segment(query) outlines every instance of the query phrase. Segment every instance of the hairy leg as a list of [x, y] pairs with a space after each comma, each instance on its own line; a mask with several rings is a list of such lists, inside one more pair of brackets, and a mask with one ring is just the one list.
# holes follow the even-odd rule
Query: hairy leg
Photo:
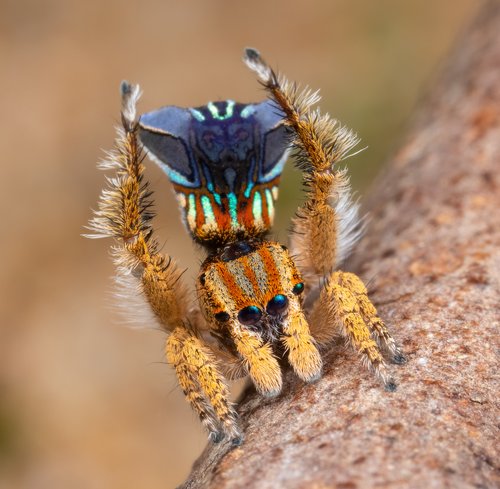
[[357, 136], [326, 114], [322, 114], [312, 107], [320, 100], [318, 94], [307, 90], [299, 92], [295, 84], [291, 84], [283, 77], [278, 77], [255, 50], [247, 49], [244, 60], [251, 69], [256, 72], [272, 99], [283, 113], [284, 118], [292, 133], [291, 143], [297, 158], [297, 166], [303, 171], [303, 181], [307, 192], [305, 204], [298, 210], [293, 229], [292, 250], [296, 257], [297, 264], [314, 289], [315, 283], [321, 283], [325, 275], [329, 277], [313, 307], [311, 318], [311, 333], [318, 342], [330, 342], [340, 324], [340, 330], [389, 389], [396, 387], [387, 374], [385, 364], [374, 337], [382, 348], [388, 350], [395, 362], [402, 363], [404, 358], [367, 296], [365, 287], [355, 275], [334, 271], [347, 255], [361, 234], [363, 222], [358, 219], [358, 206], [351, 198], [350, 187], [345, 171], [337, 169], [339, 162], [346, 158], [358, 142]]
[[270, 344], [263, 341], [259, 334], [248, 330], [236, 324], [231, 330], [231, 335], [235, 344], [238, 353], [244, 361], [246, 369], [254, 384], [259, 393], [267, 397], [272, 397], [277, 395], [281, 392], [282, 386], [282, 376], [280, 367], [278, 361], [274, 355]]
[[113, 248], [113, 256], [118, 272], [119, 296], [122, 302], [132, 304], [135, 310], [138, 306], [137, 295], [141, 296], [145, 301], [149, 315], [140, 319], [157, 320], [163, 329], [171, 333], [166, 344], [167, 359], [175, 368], [179, 382], [189, 402], [208, 430], [213, 441], [218, 441], [226, 434], [237, 444], [242, 440], [236, 421], [236, 414], [229, 401], [228, 389], [218, 368], [211, 350], [184, 325], [200, 323], [199, 311], [188, 308], [188, 293], [180, 279], [182, 273], [169, 257], [161, 254], [151, 226], [152, 213], [151, 193], [143, 179], [143, 156], [137, 134], [138, 128], [136, 118], [135, 104], [139, 96], [139, 87], [122, 84], [122, 127], [118, 131], [116, 149], [109, 153], [107, 160], [100, 166], [104, 169], [113, 169], [116, 173], [114, 177], [108, 179], [108, 188], [103, 191], [99, 204], [99, 208], [90, 224], [91, 229], [98, 233], [92, 237], [114, 237], [117, 243]]
[[166, 345], [166, 354], [168, 362], [174, 366], [181, 387], [188, 401], [208, 431], [211, 440], [217, 442], [226, 436], [230, 437], [234, 444], [240, 444], [242, 436], [236, 421], [237, 415], [229, 400], [229, 391], [211, 351], [202, 341], [185, 328], [179, 327], [174, 330], [167, 340]]
[[368, 326], [379, 347], [384, 351], [388, 353], [390, 359], [395, 363], [400, 364], [405, 362], [405, 358], [401, 350], [389, 332], [386, 326], [382, 320], [378, 315], [375, 307], [369, 298], [367, 290], [365, 285], [359, 277], [355, 273], [342, 272], [338, 272], [338, 277], [339, 285], [350, 290], [356, 298], [360, 312], [365, 322]]
[[170, 258], [161, 254], [151, 226], [151, 221], [153, 217], [151, 195], [147, 182], [142, 181], [144, 169], [142, 149], [137, 137], [136, 104], [139, 97], [139, 87], [124, 83], [122, 85], [122, 127], [118, 131], [115, 150], [108, 153], [108, 158], [100, 165], [102, 169], [111, 169], [116, 172], [114, 176], [107, 179], [108, 187], [102, 192], [98, 209], [90, 223], [90, 229], [97, 233], [89, 237], [114, 237], [117, 244], [113, 248], [113, 258], [117, 268], [119, 290], [118, 294], [122, 302], [131, 302], [136, 310], [138, 305], [137, 294], [142, 295], [146, 302], [146, 319], [152, 317], [158, 321], [163, 329], [170, 331], [183, 324], [189, 312], [186, 289], [180, 278], [182, 273]]
[[307, 382], [311, 382], [320, 378], [322, 367], [322, 359], [316, 347], [315, 342], [310, 332], [309, 326], [302, 310], [298, 307], [292, 307], [288, 313], [288, 317], [284, 324], [282, 342], [285, 348], [288, 352], [288, 361], [297, 375], [303, 380]]
[[307, 90], [299, 92], [296, 85], [290, 83], [282, 76], [278, 77], [254, 49], [246, 51], [245, 60], [248, 66], [256, 72], [273, 100], [284, 115], [284, 119], [292, 134], [291, 143], [296, 155], [296, 164], [303, 173], [303, 182], [306, 189], [306, 201], [299, 209], [293, 224], [292, 251], [304, 276], [311, 282], [332, 272], [335, 268], [348, 254], [353, 245], [360, 236], [362, 224], [358, 218], [358, 204], [352, 201], [348, 179], [345, 171], [337, 168], [339, 162], [346, 157], [358, 142], [356, 135], [326, 114], [322, 114], [312, 107], [320, 100], [317, 92], [313, 93]]
[[379, 346], [390, 353], [393, 360], [397, 363], [404, 363], [404, 357], [382, 321], [376, 314], [376, 309], [366, 295], [366, 288], [360, 279], [354, 274], [338, 271], [331, 274], [321, 291], [320, 296], [313, 308], [310, 315], [311, 331], [315, 339], [321, 344], [326, 344], [332, 341], [339, 333], [347, 339], [352, 346], [361, 356], [364, 362], [382, 381], [388, 390], [395, 390], [395, 382], [388, 375], [386, 365]]

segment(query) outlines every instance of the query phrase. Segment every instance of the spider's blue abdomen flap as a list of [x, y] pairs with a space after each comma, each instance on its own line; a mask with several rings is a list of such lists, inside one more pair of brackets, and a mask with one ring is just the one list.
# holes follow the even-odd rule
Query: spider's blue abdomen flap
[[178, 195], [187, 226], [199, 242], [228, 241], [234, 233], [261, 234], [271, 227], [280, 176], [285, 162], [288, 140], [282, 115], [269, 100], [258, 104], [241, 104], [229, 101], [211, 102], [205, 106], [187, 109], [170, 106], [142, 115], [139, 122], [141, 140], [148, 153], [162, 168], [171, 180]]

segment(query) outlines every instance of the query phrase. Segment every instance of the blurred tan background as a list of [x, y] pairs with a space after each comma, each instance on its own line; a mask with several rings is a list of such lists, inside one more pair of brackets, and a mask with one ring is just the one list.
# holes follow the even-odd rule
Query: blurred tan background
[[[181, 482], [205, 443], [205, 435], [186, 403], [162, 354], [164, 334], [153, 330], [132, 330], [120, 325], [120, 318], [110, 307], [112, 267], [108, 255], [109, 242], [86, 240], [80, 237], [103, 184], [103, 174], [94, 168], [102, 149], [112, 145], [119, 107], [118, 86], [122, 78], [141, 83], [144, 93], [139, 109], [146, 111], [168, 104], [195, 106], [213, 100], [230, 98], [250, 102], [264, 97], [252, 74], [240, 62], [243, 46], [258, 47], [268, 60], [291, 78], [323, 91], [322, 107], [356, 130], [369, 149], [349, 162], [355, 187], [363, 193], [398, 139], [415, 102], [463, 25], [470, 19], [480, 2], [469, 0], [391, 0], [251, 1], [147, 1], [143, 2], [54, 0], [0, 0], [0, 104], [2, 255], [0, 294], [0, 488], [170, 488]], [[183, 230], [166, 180], [151, 164], [147, 173], [156, 192], [158, 216], [155, 224], [167, 250], [189, 269], [188, 278], [195, 274], [199, 259]], [[285, 239], [288, 218], [299, 201], [299, 175], [290, 168], [286, 169], [277, 226], [279, 238]]]

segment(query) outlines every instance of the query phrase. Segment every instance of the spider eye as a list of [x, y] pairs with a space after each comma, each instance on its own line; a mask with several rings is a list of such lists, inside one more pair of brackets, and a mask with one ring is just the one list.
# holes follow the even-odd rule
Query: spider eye
[[216, 320], [221, 322], [225, 322], [229, 320], [230, 316], [227, 312], [223, 311], [215, 314], [215, 318]]
[[262, 311], [256, 306], [251, 305], [246, 307], [240, 311], [239, 310], [238, 316], [238, 320], [244, 325], [251, 325], [256, 323], [260, 320], [262, 315]]
[[302, 282], [298, 283], [293, 287], [292, 292], [296, 295], [298, 295], [302, 293], [304, 289], [304, 284], [305, 283]]
[[278, 315], [282, 313], [287, 309], [288, 305], [288, 301], [287, 297], [281, 294], [278, 294], [269, 301], [266, 308], [267, 313], [271, 315]]

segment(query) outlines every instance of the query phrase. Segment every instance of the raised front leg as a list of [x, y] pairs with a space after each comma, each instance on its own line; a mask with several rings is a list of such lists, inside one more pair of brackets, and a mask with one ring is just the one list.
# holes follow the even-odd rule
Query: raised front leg
[[218, 369], [210, 349], [186, 328], [184, 324], [200, 324], [199, 312], [191, 306], [192, 302], [181, 279], [181, 272], [170, 257], [161, 254], [151, 226], [152, 212], [151, 192], [143, 178], [143, 155], [137, 135], [138, 128], [135, 107], [139, 94], [139, 87], [123, 83], [122, 88], [122, 127], [118, 131], [116, 147], [100, 167], [115, 170], [115, 175], [108, 179], [108, 187], [102, 193], [98, 210], [90, 224], [91, 229], [98, 233], [91, 237], [113, 237], [117, 241], [112, 252], [117, 271], [118, 294], [121, 304], [132, 305], [130, 313], [138, 316], [138, 309], [146, 307], [139, 320], [150, 322], [156, 320], [165, 331], [172, 332], [167, 341], [166, 348], [167, 359], [174, 366], [181, 386], [189, 402], [207, 428], [213, 441], [218, 441], [226, 434], [236, 443], [242, 439], [238, 429], [235, 412], [229, 401], [228, 389]]
[[[157, 320], [162, 328], [169, 331], [184, 324], [191, 312], [189, 307], [186, 289], [181, 279], [182, 273], [170, 257], [161, 254], [151, 226], [152, 212], [151, 192], [143, 178], [144, 167], [143, 162], [144, 157], [138, 138], [138, 125], [136, 119], [136, 103], [140, 94], [139, 86], [122, 82], [122, 128], [118, 129], [116, 147], [100, 165], [102, 169], [115, 171], [115, 176], [107, 179], [108, 187], [102, 192], [99, 203], [99, 207], [90, 223], [90, 229], [97, 233], [89, 236], [94, 238], [107, 237], [115, 238], [117, 244], [112, 248], [114, 261], [117, 268], [117, 292], [121, 303], [134, 305], [128, 313], [138, 316], [139, 321]], [[138, 295], [143, 297], [145, 304], [138, 300]]]
[[283, 77], [278, 77], [254, 49], [247, 49], [244, 60], [250, 68], [256, 72], [272, 99], [284, 114], [286, 123], [290, 129], [291, 143], [296, 155], [297, 165], [303, 172], [303, 182], [307, 191], [305, 203], [298, 211], [293, 224], [292, 250], [298, 266], [313, 290], [327, 278], [313, 307], [310, 319], [311, 334], [319, 343], [330, 342], [336, 332], [342, 333], [389, 389], [395, 388], [394, 382], [390, 379], [379, 347], [388, 351], [395, 363], [402, 363], [404, 358], [367, 296], [366, 289], [360, 280], [354, 275], [334, 271], [347, 255], [361, 234], [362, 222], [358, 217], [358, 204], [352, 201], [349, 183], [345, 170], [338, 169], [338, 163], [347, 157], [358, 142], [357, 136], [326, 114], [322, 114], [312, 107], [320, 100], [317, 92], [313, 93], [308, 90], [301, 92]]
[[245, 59], [247, 65], [256, 72], [276, 104], [285, 113], [285, 121], [290, 130], [290, 140], [296, 156], [296, 164], [303, 173], [303, 181], [306, 191], [306, 201], [299, 209], [293, 223], [292, 252], [297, 258], [297, 264], [302, 273], [311, 284], [330, 273], [343, 261], [361, 234], [362, 224], [358, 217], [358, 204], [352, 201], [349, 182], [345, 171], [337, 168], [340, 161], [347, 157], [358, 141], [357, 135], [326, 114], [322, 114], [312, 107], [319, 101], [318, 93], [307, 90], [299, 92], [296, 85], [288, 82], [284, 77], [276, 75], [255, 50], [247, 49]]

